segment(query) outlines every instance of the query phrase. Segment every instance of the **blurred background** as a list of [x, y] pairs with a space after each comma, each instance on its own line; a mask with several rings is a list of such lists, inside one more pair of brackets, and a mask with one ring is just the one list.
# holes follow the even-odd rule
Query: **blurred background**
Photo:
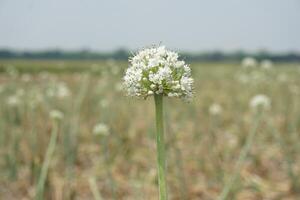
[[[0, 199], [148, 199], [158, 199], [156, 167], [156, 153], [153, 99], [142, 100], [127, 97], [122, 89], [122, 78], [128, 65], [128, 58], [140, 49], [154, 45], [164, 45], [169, 49], [179, 52], [180, 58], [190, 64], [195, 82], [195, 96], [192, 102], [186, 103], [176, 99], [165, 98], [168, 186], [170, 199], [204, 199], [253, 200], [260, 199], [277, 200], [300, 199], [300, 144], [300, 2], [296, 0], [246, 0], [242, 1], [234, 0], [141, 1], [59, 0], [0, 0]], [[268, 99], [268, 107], [262, 111], [262, 116], [258, 117], [252, 103], [257, 95], [262, 95]], [[248, 135], [254, 135], [253, 144], [247, 147]], [[239, 163], [243, 151], [248, 152]], [[228, 190], [226, 197], [221, 195]]]

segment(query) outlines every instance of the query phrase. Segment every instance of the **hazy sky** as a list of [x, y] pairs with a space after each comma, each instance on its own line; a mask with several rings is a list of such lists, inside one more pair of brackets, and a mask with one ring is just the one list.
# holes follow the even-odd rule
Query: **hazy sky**
[[123, 46], [133, 49], [162, 42], [166, 46], [176, 49], [195, 51], [212, 50], [234, 50], [241, 49], [248, 50], [267, 49], [273, 51], [300, 50], [300, 0], [146, 0], [33, 0], [0, 0], [0, 48], [7, 47], [23, 50], [28, 49], [35, 50], [53, 48], [72, 49], [70, 50], [86, 48], [94, 50], [113, 50]]

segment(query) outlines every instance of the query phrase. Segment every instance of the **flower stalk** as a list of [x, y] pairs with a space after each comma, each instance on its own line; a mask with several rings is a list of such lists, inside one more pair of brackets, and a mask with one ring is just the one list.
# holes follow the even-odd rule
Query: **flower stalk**
[[159, 196], [160, 200], [167, 200], [167, 191], [165, 159], [164, 129], [163, 124], [163, 98], [164, 96], [172, 98], [176, 97], [189, 101], [193, 96], [193, 85], [194, 81], [191, 75], [191, 68], [183, 61], [179, 59], [179, 55], [175, 52], [168, 50], [163, 46], [158, 47], [147, 48], [140, 51], [135, 55], [129, 59], [129, 66], [126, 71], [123, 79], [124, 81], [124, 88], [129, 96], [135, 96], [141, 98], [146, 99], [150, 96], [154, 96], [156, 113], [156, 124], [157, 132], [156, 136], [157, 144], [157, 154], [158, 174]]
[[239, 178], [243, 165], [245, 162], [247, 158], [252, 146], [254, 142], [255, 136], [261, 122], [263, 114], [262, 110], [258, 110], [255, 116], [255, 121], [253, 126], [248, 136], [247, 136], [245, 144], [242, 149], [240, 153], [239, 157], [235, 166], [235, 170], [232, 175], [229, 181], [224, 188], [219, 197], [218, 200], [224, 200], [228, 199], [229, 194], [235, 183], [238, 178]]
[[163, 120], [163, 95], [155, 95], [154, 97], [155, 101], [156, 117], [156, 128], [157, 132], [156, 134], [157, 150], [157, 154], [158, 174], [159, 194], [159, 199], [162, 200], [166, 200], [167, 198], [167, 189], [166, 178], [165, 155], [164, 133]]
[[35, 199], [37, 200], [41, 200], [45, 198], [44, 197], [45, 185], [49, 168], [51, 162], [55, 149], [57, 141], [58, 133], [58, 126], [57, 122], [55, 122], [53, 128], [51, 135], [50, 141], [48, 146], [47, 149], [44, 162], [43, 163], [41, 171], [37, 185], [37, 191]]

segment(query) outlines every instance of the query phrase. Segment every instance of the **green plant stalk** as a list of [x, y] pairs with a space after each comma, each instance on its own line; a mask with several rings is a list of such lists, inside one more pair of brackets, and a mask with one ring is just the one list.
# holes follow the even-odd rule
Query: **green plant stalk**
[[50, 163], [55, 149], [57, 140], [58, 132], [58, 126], [57, 122], [55, 122], [53, 127], [49, 144], [47, 148], [47, 149], [44, 162], [43, 163], [37, 186], [36, 200], [43, 200], [45, 185], [46, 180]]
[[[78, 136], [80, 121], [80, 110], [82, 107], [82, 105], [88, 91], [89, 81], [89, 74], [85, 74], [82, 81], [81, 86], [75, 100], [74, 101], [74, 107], [72, 108], [73, 112], [72, 114], [73, 116], [70, 123], [71, 123], [70, 130], [68, 134], [66, 139], [67, 145], [67, 152], [65, 152], [65, 154], [68, 166], [73, 166], [75, 161], [76, 161], [78, 146]], [[67, 171], [71, 172], [71, 169]], [[71, 176], [71, 175], [72, 174], [68, 175]]]
[[110, 162], [109, 158], [110, 158], [108, 146], [108, 139], [107, 137], [103, 139], [102, 144], [104, 156], [104, 164], [108, 178], [112, 195], [112, 199], [115, 200], [117, 199], [116, 190], [116, 186], [115, 181], [112, 175], [110, 164]]
[[38, 167], [36, 163], [37, 151], [37, 140], [38, 142], [37, 136], [37, 132], [36, 130], [37, 126], [35, 122], [36, 122], [36, 112], [35, 108], [33, 108], [30, 110], [30, 114], [32, 121], [32, 127], [31, 132], [29, 135], [29, 140], [32, 156], [33, 154], [33, 157], [31, 161], [31, 168], [30, 166], [31, 172], [31, 180], [33, 183], [37, 181], [38, 177], [38, 171], [37, 169]]
[[269, 126], [271, 127], [272, 131], [273, 134], [276, 140], [285, 156], [284, 156], [287, 167], [287, 173], [288, 175], [292, 181], [292, 188], [294, 189], [299, 187], [299, 176], [295, 174], [292, 167], [293, 163], [293, 158], [291, 154], [287, 149], [287, 145], [283, 138], [281, 138], [281, 136], [279, 132], [271, 122], [269, 120]]
[[12, 136], [12, 142], [10, 145], [9, 151], [6, 158], [7, 163], [9, 167], [9, 175], [11, 179], [12, 180], [16, 180], [18, 176], [18, 156], [17, 156], [19, 152], [20, 134], [14, 130]]
[[256, 115], [254, 125], [248, 136], [247, 136], [245, 144], [242, 149], [237, 162], [235, 166], [235, 170], [231, 178], [222, 191], [221, 194], [218, 199], [221, 200], [226, 200], [233, 186], [240, 174], [240, 172], [246, 159], [247, 159], [248, 154], [254, 141], [255, 136], [258, 128], [260, 124], [262, 116], [262, 112], [260, 109]]
[[165, 175], [166, 177], [165, 156], [165, 149], [164, 138], [163, 117], [163, 96], [161, 95], [155, 95], [154, 97], [155, 101], [156, 117], [156, 127], [157, 131], [156, 135], [157, 149], [157, 154], [158, 174], [159, 194], [159, 199], [162, 200], [166, 200], [167, 198], [167, 187], [166, 180]]
[[91, 177], [90, 179], [89, 177], [89, 182], [90, 188], [94, 197], [95, 200], [101, 200], [103, 199], [98, 189], [95, 177]]

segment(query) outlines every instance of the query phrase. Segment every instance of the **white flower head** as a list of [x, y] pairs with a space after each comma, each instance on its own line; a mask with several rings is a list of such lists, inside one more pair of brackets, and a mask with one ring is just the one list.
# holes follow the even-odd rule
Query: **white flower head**
[[102, 123], [98, 123], [100, 124], [96, 124], [93, 129], [93, 134], [96, 135], [101, 135], [105, 136], [109, 135], [109, 128], [106, 124]]
[[262, 69], [268, 70], [272, 68], [273, 66], [273, 64], [271, 60], [266, 60], [268, 59], [261, 61], [261, 65]]
[[66, 84], [62, 82], [63, 83], [59, 83], [57, 89], [57, 95], [59, 98], [63, 98], [67, 97], [71, 95], [71, 93], [69, 89]]
[[56, 97], [62, 99], [70, 96], [71, 95], [71, 91], [70, 90], [66, 84], [67, 83], [61, 82], [57, 82], [59, 83], [54, 83], [48, 88], [46, 92], [47, 96], [52, 97]]
[[254, 96], [250, 101], [250, 107], [254, 109], [269, 109], [271, 105], [271, 101], [270, 98], [263, 94], [261, 94]]
[[257, 66], [257, 62], [255, 58], [249, 57], [247, 57], [243, 59], [242, 62], [242, 67], [247, 68], [252, 68]]
[[50, 114], [50, 118], [52, 118], [54, 120], [62, 120], [64, 117], [64, 115], [61, 111], [57, 110], [51, 110], [49, 116]]
[[209, 108], [209, 113], [214, 116], [219, 115], [221, 114], [223, 109], [222, 109], [221, 105], [217, 104], [218, 103], [213, 103]]
[[14, 107], [18, 106], [21, 102], [20, 97], [17, 95], [11, 95], [13, 96], [9, 96], [7, 99], [7, 104], [12, 107]]
[[37, 88], [33, 88], [33, 89], [29, 91], [27, 99], [28, 103], [31, 108], [35, 108], [38, 104], [42, 103], [44, 99], [44, 96], [43, 96], [41, 91]]
[[163, 46], [153, 47], [144, 49], [140, 51], [133, 57], [129, 59], [130, 64], [128, 69], [126, 71], [124, 78], [124, 88], [129, 96], [135, 96], [145, 98], [155, 94], [159, 94], [170, 97], [178, 97], [186, 99], [190, 99], [193, 95], [193, 80], [191, 76], [191, 69], [184, 61], [178, 60], [178, 53], [168, 50]]

